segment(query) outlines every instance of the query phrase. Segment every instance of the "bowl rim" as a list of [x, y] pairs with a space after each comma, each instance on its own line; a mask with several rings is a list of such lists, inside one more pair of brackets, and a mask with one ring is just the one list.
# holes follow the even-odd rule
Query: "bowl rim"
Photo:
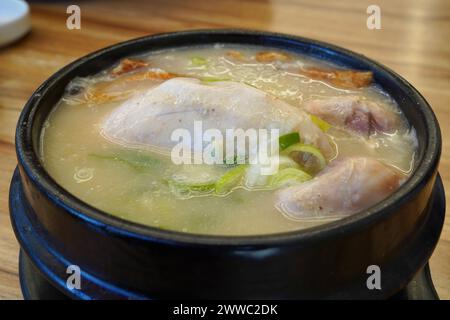
[[[19, 164], [31, 180], [48, 199], [76, 218], [100, 228], [113, 235], [147, 241], [188, 246], [208, 246], [212, 245], [245, 247], [250, 246], [266, 247], [272, 245], [287, 245], [299, 242], [319, 241], [325, 238], [350, 233], [382, 220], [403, 205], [431, 179], [437, 170], [441, 149], [441, 135], [438, 122], [430, 106], [421, 94], [403, 78], [390, 69], [362, 55], [328, 43], [303, 37], [279, 33], [241, 29], [198, 29], [194, 30], [162, 33], [136, 38], [109, 46], [88, 54], [70, 63], [56, 72], [37, 88], [25, 105], [20, 115], [16, 129], [16, 151]], [[33, 147], [32, 130], [36, 113], [43, 99], [55, 83], [67, 74], [88, 61], [96, 59], [103, 55], [127, 46], [141, 42], [197, 36], [206, 38], [211, 35], [219, 36], [233, 35], [247, 37], [263, 37], [285, 45], [284, 50], [291, 51], [285, 46], [289, 43], [305, 44], [349, 58], [356, 61], [361, 61], [391, 78], [416, 102], [418, 110], [423, 114], [427, 131], [427, 136], [422, 159], [416, 159], [417, 167], [414, 172], [400, 188], [387, 198], [368, 209], [333, 222], [304, 229], [270, 234], [234, 236], [197, 234], [162, 229], [133, 222], [120, 218], [94, 207], [77, 198], [60, 185], [47, 173]], [[263, 45], [263, 46], [274, 47], [273, 43]], [[205, 41], [205, 44], [218, 43]]]

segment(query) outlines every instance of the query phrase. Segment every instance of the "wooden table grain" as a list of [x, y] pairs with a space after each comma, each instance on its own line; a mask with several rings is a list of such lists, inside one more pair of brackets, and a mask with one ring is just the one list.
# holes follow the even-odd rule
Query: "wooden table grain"
[[[443, 150], [440, 170], [446, 189], [450, 188], [450, 2], [446, 0], [417, 0], [413, 1], [373, 0], [348, 1], [282, 0], [225, 0], [219, 1], [175, 0], [87, 0], [83, 1], [31, 2], [32, 32], [20, 41], [5, 48], [0, 48], [0, 299], [22, 299], [18, 279], [18, 245], [12, 231], [9, 219], [8, 202], [9, 183], [16, 164], [14, 145], [14, 129], [20, 112], [25, 102], [39, 84], [64, 65], [85, 54], [120, 41], [150, 34], [172, 31], [203, 28], [247, 28], [288, 33], [327, 41], [363, 54], [388, 66], [403, 76], [415, 86], [431, 104], [441, 124], [443, 140]], [[431, 260], [432, 275], [440, 298], [450, 299], [450, 222], [446, 221], [440, 241]], [[369, 30], [366, 25], [367, 7], [375, 2], [381, 8], [381, 30]], [[71, 4], [78, 4], [81, 9], [81, 30], [70, 30], [66, 29], [67, 7]]]

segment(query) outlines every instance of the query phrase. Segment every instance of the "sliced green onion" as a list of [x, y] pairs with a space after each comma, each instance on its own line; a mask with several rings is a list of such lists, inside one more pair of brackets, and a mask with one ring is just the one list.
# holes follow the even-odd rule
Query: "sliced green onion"
[[247, 167], [247, 165], [240, 165], [238, 166], [233, 168], [229, 170], [218, 179], [215, 184], [215, 192], [218, 194], [224, 194], [228, 193], [236, 186], [240, 183], [246, 171]]
[[135, 151], [120, 151], [118, 152], [114, 152], [106, 154], [89, 154], [89, 156], [98, 159], [114, 161], [118, 162], [123, 163], [135, 169], [145, 169], [153, 167], [162, 164], [160, 160], [141, 152]]
[[192, 182], [187, 182], [179, 181], [171, 179], [172, 180], [167, 180], [167, 182], [171, 188], [172, 188], [178, 192], [184, 194], [193, 192], [196, 193], [207, 193], [213, 191], [215, 187], [215, 182], [207, 182], [203, 183], [199, 182], [198, 183]]
[[280, 150], [283, 150], [287, 148], [292, 145], [300, 142], [300, 136], [298, 132], [292, 132], [294, 133], [290, 133], [280, 136], [279, 139], [279, 146]]
[[312, 176], [302, 170], [294, 168], [288, 168], [280, 170], [276, 175], [272, 177], [270, 182], [271, 186], [277, 188], [289, 183], [296, 182], [301, 183], [309, 180], [312, 179]]
[[326, 132], [332, 127], [329, 123], [318, 117], [314, 115], [310, 115], [310, 118], [312, 122], [324, 132]]
[[291, 158], [287, 156], [281, 155], [279, 157], [279, 167], [280, 169], [289, 168], [298, 168], [299, 166], [299, 164]]
[[299, 143], [292, 145], [287, 148], [282, 152], [287, 155], [288, 155], [293, 152], [304, 152], [309, 153], [316, 157], [318, 159], [320, 168], [319, 169], [319, 170], [323, 169], [326, 165], [327, 163], [325, 158], [319, 149], [311, 145], [307, 145]]
[[199, 79], [203, 82], [207, 83], [212, 82], [229, 81], [232, 79], [228, 78], [223, 77], [225, 78], [213, 77], [202, 77]]
[[249, 86], [254, 88], [259, 89], [256, 85], [250, 83], [245, 81], [243, 81], [243, 83]]
[[190, 59], [190, 61], [191, 65], [196, 66], [203, 66], [207, 64], [207, 59], [197, 56], [195, 56]]

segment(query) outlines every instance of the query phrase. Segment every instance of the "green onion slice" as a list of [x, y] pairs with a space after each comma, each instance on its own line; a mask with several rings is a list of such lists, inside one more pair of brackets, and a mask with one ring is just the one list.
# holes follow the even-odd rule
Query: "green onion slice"
[[326, 132], [332, 127], [329, 123], [318, 117], [314, 115], [310, 115], [310, 118], [312, 122], [324, 132]]
[[312, 176], [302, 170], [294, 168], [288, 168], [280, 170], [276, 175], [272, 177], [270, 182], [271, 186], [277, 188], [289, 183], [296, 182], [304, 182], [309, 180], [312, 179]]
[[178, 192], [183, 194], [188, 193], [194, 192], [195, 193], [205, 193], [213, 191], [215, 187], [215, 183], [213, 182], [200, 183], [190, 182], [184, 182], [171, 179], [172, 180], [167, 180], [168, 183], [170, 187], [174, 189]]
[[300, 136], [298, 132], [292, 132], [294, 133], [290, 133], [280, 136], [279, 139], [279, 144], [280, 150], [283, 150], [287, 148], [292, 145], [300, 142]]
[[215, 184], [215, 190], [217, 194], [225, 194], [229, 193], [232, 189], [240, 183], [247, 169], [247, 165], [239, 165], [229, 170], [218, 179]]
[[147, 154], [136, 151], [130, 151], [120, 151], [104, 154], [89, 154], [89, 156], [93, 158], [114, 161], [126, 164], [135, 169], [145, 169], [154, 167], [161, 164], [160, 160]]
[[322, 169], [326, 166], [327, 162], [325, 158], [319, 149], [311, 145], [307, 145], [299, 143], [292, 145], [287, 148], [282, 152], [287, 155], [288, 155], [293, 152], [304, 152], [309, 153], [316, 157], [318, 159], [320, 167], [320, 171]]
[[207, 59], [202, 57], [196, 56], [195, 56], [190, 59], [190, 61], [191, 65], [196, 66], [203, 66], [207, 64]]
[[228, 78], [224, 77], [225, 78], [213, 77], [209, 77], [205, 76], [207, 77], [201, 77], [200, 79], [201, 81], [206, 83], [215, 82], [225, 81], [229, 81], [232, 79]]

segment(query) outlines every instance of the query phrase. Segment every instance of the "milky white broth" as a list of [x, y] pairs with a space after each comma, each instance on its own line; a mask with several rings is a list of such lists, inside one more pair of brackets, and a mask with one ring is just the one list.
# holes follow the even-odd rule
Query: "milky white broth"
[[[210, 195], [186, 198], [175, 196], [165, 182], [165, 178], [181, 170], [193, 170], [197, 172], [224, 172], [225, 168], [208, 166], [189, 168], [174, 165], [168, 156], [146, 150], [128, 149], [124, 146], [109, 141], [102, 136], [100, 128], [102, 122], [122, 101], [117, 101], [101, 104], [79, 101], [71, 96], [71, 89], [66, 93], [45, 122], [42, 132], [40, 156], [46, 170], [61, 186], [86, 203], [120, 218], [150, 226], [191, 233], [222, 235], [247, 235], [276, 233], [302, 229], [331, 221], [337, 218], [291, 219], [274, 207], [273, 191], [247, 190], [241, 186], [226, 196]], [[386, 105], [398, 112], [398, 108], [388, 95], [374, 85], [362, 89], [348, 90], [338, 89], [320, 81], [312, 80], [304, 76], [279, 70], [272, 64], [262, 64], [254, 61], [242, 63], [229, 58], [225, 53], [231, 49], [240, 51], [246, 56], [252, 56], [265, 47], [218, 45], [167, 50], [143, 55], [138, 58], [150, 61], [151, 65], [172, 73], [187, 75], [227, 78], [236, 81], [244, 82], [280, 98], [294, 106], [300, 107], [303, 101], [313, 98], [329, 97], [339, 95], [358, 95]], [[368, 142], [343, 130], [332, 128], [326, 133], [336, 146], [338, 156], [366, 156], [375, 158], [394, 168], [406, 177], [410, 174], [415, 152], [414, 136], [406, 123], [393, 134], [375, 134]], [[150, 161], [143, 167], [136, 168], [122, 161], [113, 160], [110, 156], [118, 153], [132, 155], [137, 153], [139, 161]], [[302, 56], [295, 56], [293, 63], [299, 66], [337, 67], [327, 63]], [[72, 87], [92, 85], [106, 77], [104, 72], [86, 79], [76, 79]], [[192, 57], [204, 57], [208, 64], [197, 66], [192, 64]]]

